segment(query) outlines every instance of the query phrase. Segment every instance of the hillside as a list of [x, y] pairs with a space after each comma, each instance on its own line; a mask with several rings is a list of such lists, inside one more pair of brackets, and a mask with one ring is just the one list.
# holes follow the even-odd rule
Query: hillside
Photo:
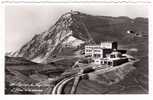
[[9, 65], [36, 65], [38, 63], [33, 62], [22, 57], [13, 57], [5, 56], [5, 61], [6, 63], [4, 64]]

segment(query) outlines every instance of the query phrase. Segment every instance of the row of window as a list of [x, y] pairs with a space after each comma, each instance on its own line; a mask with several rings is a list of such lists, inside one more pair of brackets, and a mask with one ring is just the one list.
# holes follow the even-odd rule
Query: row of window
[[113, 63], [114, 62], [108, 61], [101, 61], [97, 60], [94, 62], [99, 63], [101, 63], [103, 65], [108, 64], [106, 65], [111, 65], [112, 67]]
[[93, 56], [96, 58], [100, 58], [101, 56], [101, 54], [94, 54]]
[[[114, 64], [110, 61], [100, 61], [100, 63], [103, 64], [113, 65]], [[95, 61], [98, 63], [99, 61]]]
[[101, 52], [101, 50], [94, 50], [94, 52]]
[[92, 52], [92, 50], [86, 50], [86, 52]]
[[99, 45], [95, 46], [97, 45], [93, 46], [85, 46], [85, 48], [101, 48], [101, 46]]
[[[101, 52], [101, 50], [94, 50], [94, 52]], [[92, 50], [86, 50], [86, 52], [92, 52]]]

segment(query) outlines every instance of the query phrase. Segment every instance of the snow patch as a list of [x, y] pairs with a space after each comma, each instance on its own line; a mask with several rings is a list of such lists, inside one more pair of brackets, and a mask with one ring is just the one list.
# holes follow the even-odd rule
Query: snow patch
[[40, 56], [37, 57], [31, 60], [34, 62], [38, 63], [42, 63], [44, 59]]
[[70, 46], [74, 46], [74, 47], [78, 46], [83, 43], [85, 42], [83, 41], [78, 39], [72, 36], [70, 36], [63, 44], [69, 45]]

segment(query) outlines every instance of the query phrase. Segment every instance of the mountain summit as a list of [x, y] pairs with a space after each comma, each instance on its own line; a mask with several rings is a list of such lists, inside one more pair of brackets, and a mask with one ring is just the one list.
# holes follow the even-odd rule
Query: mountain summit
[[[76, 11], [70, 11], [70, 12], [63, 14], [58, 20], [55, 24], [46, 31], [40, 34], [35, 35], [31, 40], [24, 45], [16, 52], [14, 54], [19, 57], [24, 57], [24, 58], [32, 60], [36, 62], [48, 62], [48, 59], [58, 56], [63, 55], [73, 55], [78, 49], [78, 48], [84, 44], [91, 43], [98, 43], [101, 41], [109, 40], [113, 41], [118, 41], [122, 43], [132, 43], [131, 39], [133, 39], [133, 37], [127, 35], [126, 32], [128, 30], [133, 30], [142, 34], [147, 34], [148, 32], [148, 20], [144, 18], [141, 18], [131, 19], [127, 17], [114, 17], [98, 16], [94, 16], [86, 14]], [[138, 42], [140, 42], [138, 38]]]
[[54, 56], [61, 52], [63, 48], [71, 47], [72, 48], [76, 48], [82, 44], [86, 42], [88, 42], [93, 41], [93, 40], [88, 31], [86, 27], [86, 26], [81, 19], [75, 16], [80, 16], [81, 14], [80, 12], [72, 11], [61, 16], [57, 22], [50, 28], [47, 31], [40, 34], [36, 35], [27, 43], [23, 46], [21, 48], [17, 53], [17, 56], [24, 57], [28, 59], [33, 59], [34, 61], [38, 61], [42, 62], [49, 58], [49, 57]]

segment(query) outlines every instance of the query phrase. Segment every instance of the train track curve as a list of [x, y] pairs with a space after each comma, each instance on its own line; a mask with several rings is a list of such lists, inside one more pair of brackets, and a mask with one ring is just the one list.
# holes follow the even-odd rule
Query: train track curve
[[53, 94], [61, 94], [64, 86], [65, 85], [71, 80], [75, 77], [69, 77], [71, 78], [67, 78], [61, 81], [53, 88], [52, 93]]

